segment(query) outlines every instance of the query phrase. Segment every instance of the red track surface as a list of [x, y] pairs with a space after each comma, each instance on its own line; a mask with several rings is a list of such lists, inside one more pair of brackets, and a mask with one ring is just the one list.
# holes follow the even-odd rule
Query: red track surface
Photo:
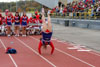
[[[71, 43], [60, 42], [62, 41], [56, 40], [52, 40], [54, 44], [55, 48], [54, 54], [52, 55], [50, 54], [51, 50], [51, 47], [48, 46], [48, 49], [46, 50], [42, 48], [42, 55], [38, 54], [38, 49], [37, 51], [40, 36], [30, 36], [26, 37], [0, 37], [0, 67], [100, 67], [100, 53], [94, 52], [96, 51], [84, 52], [80, 52], [76, 50], [72, 50], [66, 49], [71, 46], [73, 46], [69, 44]], [[18, 53], [16, 54], [8, 55], [10, 54], [5, 54], [5, 47], [11, 47], [16, 49]], [[11, 42], [14, 42], [12, 45]]]

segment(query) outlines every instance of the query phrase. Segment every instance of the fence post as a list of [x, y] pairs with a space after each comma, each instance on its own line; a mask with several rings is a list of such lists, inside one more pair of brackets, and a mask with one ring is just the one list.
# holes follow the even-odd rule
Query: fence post
[[69, 20], [65, 20], [65, 27], [68, 26], [69, 26]]
[[79, 13], [80, 18], [81, 20], [81, 13]]

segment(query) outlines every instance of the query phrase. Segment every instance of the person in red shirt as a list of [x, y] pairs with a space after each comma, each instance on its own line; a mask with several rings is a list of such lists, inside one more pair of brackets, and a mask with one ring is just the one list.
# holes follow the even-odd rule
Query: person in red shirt
[[65, 16], [67, 12], [67, 8], [65, 6], [63, 12], [64, 16]]
[[2, 14], [0, 14], [0, 25], [2, 25]]
[[38, 11], [35, 12], [36, 19], [39, 19], [40, 15], [39, 16]]
[[5, 23], [6, 22], [6, 18], [4, 17], [2, 17], [2, 23]]
[[26, 36], [26, 28], [29, 22], [29, 20], [26, 14], [26, 12], [24, 12], [22, 18], [21, 16], [21, 20], [22, 32], [22, 36]]
[[34, 34], [35, 30], [34, 29], [34, 25], [32, 24], [36, 24], [34, 22], [34, 18], [30, 17], [30, 19], [29, 20], [32, 25], [28, 27], [30, 28], [30, 34]]
[[2, 30], [1, 24], [2, 26], [2, 15], [0, 13], [0, 34]]
[[6, 18], [7, 31], [7, 35], [10, 36], [11, 36], [11, 30], [12, 22], [12, 18], [10, 12], [9, 12], [7, 17]]
[[30, 16], [29, 22], [32, 23], [33, 22], [33, 18], [31, 17]]
[[15, 36], [19, 36], [20, 26], [20, 17], [18, 12], [16, 12], [15, 15], [14, 19], [15, 29]]
[[35, 34], [39, 34], [40, 36], [42, 22], [41, 17], [37, 18], [35, 16], [33, 21], [35, 25], [34, 26]]
[[38, 20], [35, 15], [34, 18], [30, 17], [30, 23], [32, 24], [31, 29], [32, 34], [37, 34], [37, 31], [39, 35], [41, 31], [41, 29], [42, 21], [40, 16]]
[[42, 20], [40, 16], [39, 18], [40, 24], [42, 24]]

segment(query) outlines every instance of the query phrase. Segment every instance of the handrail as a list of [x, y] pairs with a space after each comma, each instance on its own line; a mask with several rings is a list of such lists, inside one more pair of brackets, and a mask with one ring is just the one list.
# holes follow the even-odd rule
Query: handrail
[[95, 20], [100, 19], [100, 15], [99, 17], [100, 13], [100, 12], [92, 12], [94, 13], [90, 12], [68, 12], [66, 13], [53, 13], [52, 12], [51, 17], [58, 18], [63, 18], [76, 19], [89, 19], [92, 20], [90, 19]]

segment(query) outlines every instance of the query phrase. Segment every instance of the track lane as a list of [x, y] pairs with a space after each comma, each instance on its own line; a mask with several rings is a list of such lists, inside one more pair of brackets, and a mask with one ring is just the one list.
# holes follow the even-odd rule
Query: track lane
[[[18, 41], [13, 37], [8, 38], [4, 37], [6, 38], [1, 38], [7, 48], [9, 46], [16, 49], [18, 53], [14, 55], [12, 55], [12, 56], [16, 62], [18, 66], [19, 67], [29, 67], [27, 66], [34, 67], [42, 67], [40, 66], [44, 67], [48, 67], [46, 66], [51, 67], [51, 65], [46, 62], [34, 53], [24, 46], [22, 45], [23, 44]], [[10, 42], [14, 42], [14, 44], [10, 44]], [[14, 67], [13, 65], [12, 67]]]
[[[63, 52], [66, 52], [72, 55], [73, 56], [77, 57], [82, 60], [86, 62], [88, 62], [86, 63], [92, 66], [99, 67], [100, 67], [100, 63], [99, 65], [100, 60], [100, 56], [98, 56], [94, 54], [92, 54], [88, 52], [79, 52], [75, 50], [68, 50], [67, 48], [70, 46], [68, 42], [68, 45], [63, 44], [62, 42], [58, 42], [54, 40], [53, 41], [53, 42], [55, 46], [56, 47], [60, 49], [62, 54], [63, 53], [66, 54]], [[41, 37], [36, 36], [35, 38], [39, 39]], [[62, 45], [63, 45], [63, 46], [62, 47]], [[95, 62], [94, 63], [94, 61], [95, 61]]]
[[[50, 61], [55, 65], [58, 67], [60, 66], [61, 67], [63, 65], [70, 67], [72, 67], [72, 65], [76, 67], [84, 66], [85, 67], [92, 67], [94, 66], [89, 66], [84, 64], [80, 62], [76, 62], [74, 58], [74, 61], [71, 57], [69, 61], [69, 57], [66, 55], [64, 55], [64, 53], [56, 51], [55, 52], [53, 55], [50, 55], [50, 51], [51, 49], [49, 46], [47, 50], [42, 49], [42, 56], [46, 58], [46, 59]], [[83, 60], [91, 64], [92, 64], [96, 67], [100, 67], [100, 63], [99, 65], [100, 60], [100, 56], [98, 56], [94, 54], [92, 54], [88, 52], [78, 52], [75, 50], [69, 50], [66, 48], [70, 46], [71, 45], [66, 45], [59, 41], [59, 42], [55, 40], [53, 40], [53, 42], [55, 46], [56, 47], [62, 51], [70, 54]], [[0, 39], [3, 39], [5, 45], [6, 42], [6, 46], [9, 46], [10, 45], [13, 47], [18, 49], [16, 50], [20, 50], [17, 52], [22, 52], [20, 51], [24, 52], [24, 51], [21, 50], [25, 50], [29, 55], [31, 52], [29, 49], [22, 45], [23, 44], [17, 41], [16, 40], [14, 37], [7, 38], [4, 37]], [[38, 41], [37, 41], [34, 39], [30, 38], [30, 36], [28, 37], [23, 38], [25, 37], [19, 37], [17, 38], [21, 40], [29, 46], [33, 48], [31, 49], [35, 49], [35, 51], [39, 51], [37, 50], [38, 46]], [[17, 56], [11, 55], [15, 58], [13, 59], [17, 58], [17, 65], [18, 63], [19, 67], [23, 67], [24, 64], [28, 64], [24, 61], [22, 62], [24, 63], [20, 62], [20, 60], [18, 58], [18, 54]], [[39, 37], [41, 36], [31, 36], [34, 37], [37, 39], [41, 38]], [[13, 64], [6, 64], [8, 65], [12, 65], [9, 67], [14, 67]], [[14, 46], [13, 44], [11, 45], [10, 42], [14, 41], [12, 42], [14, 42]], [[43, 67], [49, 66], [48, 62], [47, 64], [46, 62], [46, 66]], [[26, 65], [26, 67], [30, 65], [31, 66], [33, 65], [30, 64], [28, 65]], [[41, 62], [37, 63], [42, 65], [42, 63]], [[24, 55], [22, 54], [23, 55], [19, 54], [22, 55], [19, 57], [21, 57]], [[25, 58], [24, 56], [22, 60], [25, 60], [23, 59]], [[41, 65], [37, 66], [40, 67], [40, 66]], [[1, 50], [2, 51], [5, 49]], [[28, 54], [23, 54], [26, 55]], [[29, 56], [32, 57], [34, 56]], [[41, 59], [40, 57], [39, 60]], [[38, 59], [34, 60], [35, 61]], [[27, 52], [28, 51], [30, 52]], [[65, 58], [62, 58], [63, 57]], [[51, 67], [51, 64], [50, 66]]]
[[[61, 50], [65, 52], [70, 53], [70, 54], [83, 60], [97, 67], [100, 67], [100, 63], [99, 65], [100, 60], [100, 56], [95, 55], [88, 52], [80, 52], [76, 50], [72, 50], [66, 49], [70, 46], [69, 45], [65, 45], [59, 42], [55, 41], [54, 42], [55, 46]], [[62, 47], [62, 45], [63, 45], [63, 46]], [[95, 61], [95, 62], [94, 63], [94, 61]]]
[[[49, 54], [51, 49], [52, 48], [47, 48], [50, 49], [50, 50], [46, 50], [46, 54], [45, 55], [45, 51], [44, 49], [42, 53], [44, 53], [42, 55], [53, 63], [58, 67], [61, 67], [62, 65], [70, 67], [82, 67], [80, 66], [87, 67], [92, 67], [94, 66], [90, 66], [81, 62], [74, 59], [69, 56], [67, 56], [57, 51], [56, 50], [54, 54], [50, 56], [50, 54]], [[19, 39], [34, 49], [37, 50], [38, 45], [38, 41], [34, 40], [36, 39], [29, 38], [25, 38], [26, 41], [25, 42], [23, 38], [19, 38]], [[57, 62], [58, 61], [60, 62]], [[73, 62], [72, 63], [72, 61], [73, 61]]]
[[5, 49], [2, 44], [0, 40], [0, 67], [14, 67], [14, 65], [10, 57], [8, 57], [10, 56], [5, 53]]
[[[66, 45], [69, 46], [67, 45], [71, 46], [75, 46], [76, 45], [65, 41], [60, 41], [59, 39], [55, 38], [53, 38], [52, 41], [54, 41], [64, 44], [62, 45]], [[89, 49], [93, 51], [88, 52], [88, 53], [98, 56], [100, 56], [100, 52], [99, 52], [95, 50], [91, 49]], [[87, 47], [87, 49], [88, 49], [88, 48]]]

